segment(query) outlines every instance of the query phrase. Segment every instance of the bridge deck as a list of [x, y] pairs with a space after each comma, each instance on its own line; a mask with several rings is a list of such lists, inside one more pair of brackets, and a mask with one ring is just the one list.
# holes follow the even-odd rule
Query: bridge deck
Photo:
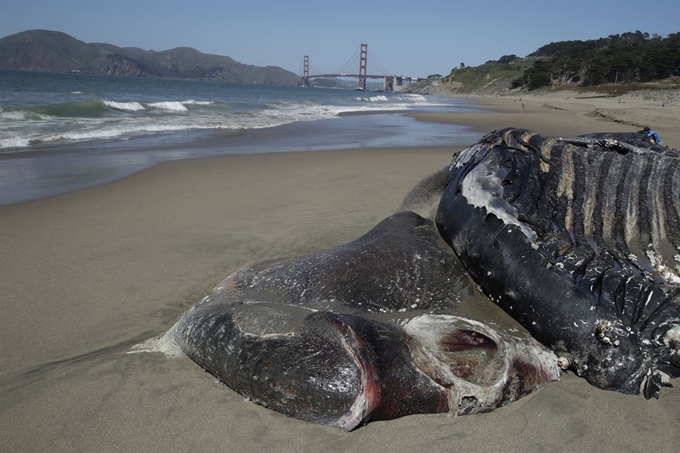
[[[361, 76], [358, 74], [319, 74], [315, 75], [309, 75], [308, 77], [309, 79], [313, 78], [326, 77], [345, 77], [358, 78]], [[362, 77], [374, 79], [383, 79], [386, 77], [395, 77], [403, 79], [416, 79], [417, 77], [400, 76], [386, 75], [366, 75]]]

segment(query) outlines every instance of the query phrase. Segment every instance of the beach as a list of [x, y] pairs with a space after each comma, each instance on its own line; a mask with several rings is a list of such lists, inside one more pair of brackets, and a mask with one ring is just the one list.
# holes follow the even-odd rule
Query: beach
[[[609, 451], [675, 451], [680, 441], [680, 388], [664, 389], [659, 401], [599, 390], [571, 373], [515, 403], [487, 414], [453, 417], [443, 414], [410, 416], [390, 421], [373, 422], [350, 433], [291, 419], [241, 398], [185, 357], [170, 358], [155, 352], [130, 353], [133, 346], [164, 332], [227, 275], [246, 264], [316, 251], [352, 241], [397, 210], [404, 196], [422, 178], [448, 164], [461, 145], [432, 147], [370, 148], [225, 156], [166, 162], [110, 183], [37, 200], [0, 207], [0, 364], [0, 444], [3, 452], [117, 452], [225, 451], [229, 452], [460, 451], [476, 452]], [[463, 113], [414, 113], [417, 120], [467, 126], [483, 133], [509, 126], [528, 128], [545, 134], [568, 135], [609, 131], [634, 131], [649, 125], [669, 146], [680, 148], [680, 105], [640, 100], [620, 103], [610, 98], [576, 99], [568, 94], [530, 98], [468, 98], [475, 108], [487, 112]]]

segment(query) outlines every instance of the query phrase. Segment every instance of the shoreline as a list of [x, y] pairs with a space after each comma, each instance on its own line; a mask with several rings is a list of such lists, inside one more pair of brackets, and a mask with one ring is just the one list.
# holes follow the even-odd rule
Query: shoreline
[[161, 144], [142, 146], [145, 142], [142, 138], [136, 146], [119, 149], [116, 141], [100, 146], [92, 144], [55, 148], [54, 152], [40, 150], [0, 155], [0, 206], [14, 204], [39, 199], [112, 182], [167, 161], [238, 155], [269, 154], [288, 152], [328, 151], [361, 148], [407, 148], [447, 146], [463, 146], [474, 142], [481, 135], [465, 126], [418, 121], [411, 117], [387, 110], [339, 116], [335, 118], [307, 122], [303, 121], [270, 128], [245, 130], [239, 133], [219, 132], [197, 136], [197, 140], [179, 144], [173, 143], [168, 146]]
[[[116, 142], [105, 143], [102, 150], [92, 143], [52, 151], [38, 150], [0, 155], [0, 206], [30, 201], [112, 182], [166, 161], [246, 154], [352, 149], [361, 147], [378, 148], [436, 146], [469, 146], [489, 132], [510, 126], [524, 128], [548, 135], [573, 136], [596, 132], [633, 132], [649, 125], [658, 132], [668, 146], [680, 148], [680, 132], [676, 130], [676, 118], [680, 117], [680, 105], [672, 104], [662, 107], [655, 101], [618, 102], [610, 98], [577, 98], [569, 91], [539, 96], [523, 96], [522, 100], [505, 97], [471, 96], [454, 96], [462, 103], [456, 107], [460, 112], [440, 111], [435, 107], [412, 111], [347, 112], [331, 119], [293, 123], [266, 129], [248, 130], [237, 134], [216, 132], [184, 143], [144, 145], [144, 138], [136, 148], [118, 150]], [[382, 135], [375, 135], [375, 130], [385, 130]]]
[[[248, 401], [219, 383], [184, 356], [170, 359], [158, 353], [127, 354], [131, 346], [165, 331], [185, 311], [234, 270], [249, 263], [312, 252], [354, 240], [396, 210], [409, 190], [422, 178], [447, 165], [462, 146], [368, 148], [235, 155], [166, 162], [106, 184], [28, 202], [0, 206], [0, 308], [4, 316], [0, 320], [0, 443], [7, 452], [134, 451], [176, 452], [198, 450], [328, 452], [383, 450], [394, 452], [467, 450], [472, 452], [611, 451], [672, 451], [680, 440], [677, 430], [680, 388], [664, 389], [659, 401], [599, 390], [571, 373], [515, 403], [489, 413], [451, 418], [444, 414], [413, 415], [390, 421], [371, 423], [350, 433], [289, 418]], [[525, 112], [519, 113], [513, 100], [484, 99], [479, 104], [498, 111], [470, 114], [469, 126], [484, 132], [529, 121], [537, 131], [594, 131], [610, 123], [585, 115], [592, 104], [557, 110], [527, 99]], [[461, 119], [462, 113], [415, 114], [415, 119], [447, 122]], [[677, 137], [659, 127], [662, 139], [674, 144]]]

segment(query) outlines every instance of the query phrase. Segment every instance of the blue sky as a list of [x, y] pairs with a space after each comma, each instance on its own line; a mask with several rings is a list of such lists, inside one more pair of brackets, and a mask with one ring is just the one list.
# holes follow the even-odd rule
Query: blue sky
[[422, 77], [436, 73], [445, 75], [462, 62], [471, 67], [510, 54], [525, 56], [546, 43], [567, 40], [587, 40], [637, 30], [663, 36], [680, 31], [680, 0], [563, 0], [557, 1], [504, 0], [390, 0], [240, 0], [189, 0], [0, 0], [0, 37], [31, 29], [44, 29], [61, 31], [85, 42], [104, 42], [123, 47], [131, 46], [159, 51], [181, 46], [192, 47], [203, 52], [229, 56], [239, 62], [261, 66], [272, 65], [300, 73], [304, 54], [310, 56], [312, 70], [333, 72], [349, 61], [362, 42], [369, 45], [368, 73], [378, 73], [376, 62], [389, 73]]

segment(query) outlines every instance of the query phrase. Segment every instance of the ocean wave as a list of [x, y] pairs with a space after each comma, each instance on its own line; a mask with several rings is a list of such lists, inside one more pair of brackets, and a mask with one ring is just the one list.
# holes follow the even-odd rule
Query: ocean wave
[[401, 96], [400, 95], [399, 99], [404, 100], [411, 102], [427, 104], [431, 104], [431, 103], [425, 96], [418, 94], [405, 94]]
[[187, 100], [185, 101], [181, 101], [181, 104], [186, 105], [214, 105], [214, 102], [212, 101], [199, 101], [191, 100]]
[[180, 112], [185, 112], [188, 110], [183, 103], [178, 101], [165, 101], [161, 102], [148, 103], [148, 106], [158, 109], [175, 111]]
[[141, 103], [137, 102], [119, 102], [107, 100], [102, 100], [103, 104], [109, 107], [119, 110], [132, 111], [136, 111], [145, 110], [145, 107]]
[[72, 131], [64, 131], [39, 135], [35, 135], [31, 137], [19, 136], [12, 137], [5, 139], [0, 139], [0, 149], [15, 148], [24, 148], [33, 145], [63, 142], [78, 142], [104, 140], [118, 139], [143, 134], [169, 132], [176, 132], [188, 130], [221, 129], [237, 129], [236, 125], [230, 124], [228, 122], [222, 125], [210, 124], [168, 123], [160, 124], [156, 123], [136, 124], [130, 123], [117, 126], [100, 127], [96, 127], [90, 130]]
[[[74, 142], [126, 139], [138, 135], [189, 130], [234, 130], [270, 128], [298, 121], [311, 121], [336, 117], [342, 113], [399, 110], [407, 110], [414, 103], [380, 95], [373, 97], [387, 101], [351, 103], [344, 105], [282, 101], [267, 104], [267, 108], [257, 108], [249, 110], [233, 109], [226, 102], [207, 109], [200, 107], [214, 103], [194, 100], [156, 102], [152, 103], [140, 102], [97, 101], [105, 113], [99, 114], [96, 106], [87, 101], [67, 106], [62, 105], [53, 109], [62, 113], [66, 111], [83, 110], [90, 113], [81, 117], [71, 118], [66, 122], [62, 119], [46, 117], [45, 121], [38, 122], [22, 121], [24, 112], [9, 112], [12, 117], [4, 127], [12, 136], [0, 141], [0, 148], [21, 148], [41, 143]], [[107, 110], [120, 112], [116, 115], [106, 114]], [[8, 113], [2, 110], [0, 117]], [[155, 109], [158, 113], [152, 114]]]
[[0, 139], [0, 149], [7, 148], [23, 148], [28, 146], [31, 144], [29, 139], [21, 136], [12, 137]]
[[[356, 92], [322, 90], [316, 91], [276, 88], [271, 90], [265, 87], [241, 88], [236, 92], [228, 85], [204, 85], [192, 84], [186, 86], [191, 89], [210, 87], [212, 91], [207, 93], [198, 91], [163, 93], [151, 93], [145, 98], [120, 91], [104, 94], [98, 99], [88, 99], [84, 96], [73, 103], [73, 97], [62, 97], [66, 102], [44, 105], [30, 105], [0, 108], [0, 147], [3, 152], [11, 152], [11, 148], [23, 148], [38, 144], [117, 140], [166, 132], [175, 132], [187, 130], [236, 130], [269, 128], [300, 121], [311, 121], [336, 117], [343, 113], [385, 111], [403, 111], [418, 106], [437, 105], [436, 98], [402, 93], [363, 93], [358, 98]], [[87, 93], [97, 92], [88, 88]]]
[[0, 108], [0, 119], [9, 120], [22, 120], [27, 119], [28, 112], [20, 110], [13, 110], [7, 111]]
[[0, 120], [16, 121], [35, 120], [44, 120], [49, 118], [48, 116], [39, 114], [38, 112], [27, 109], [4, 109], [0, 108]]
[[38, 106], [29, 106], [14, 108], [4, 108], [0, 109], [0, 119], [10, 121], [45, 120], [49, 120], [55, 117], [97, 117], [101, 116], [106, 108], [104, 104], [98, 101], [82, 101], [77, 102], [53, 104]]
[[388, 101], [388, 98], [384, 95], [376, 95], [378, 96], [362, 97], [357, 97], [356, 100], [364, 102], [384, 102]]
[[59, 103], [27, 107], [21, 109], [33, 114], [52, 117], [63, 117], [74, 118], [78, 117], [91, 118], [98, 118], [106, 114], [108, 107], [103, 101], [94, 99], [84, 100], [83, 101]]
[[[362, 104], [342, 105], [332, 105], [297, 103], [290, 103], [270, 104], [268, 109], [262, 111], [248, 120], [243, 117], [239, 118], [244, 121], [245, 128], [260, 128], [276, 126], [296, 121], [312, 121], [316, 120], [336, 117], [344, 113], [361, 112], [407, 110], [414, 105], [412, 103], [402, 102], [383, 102], [379, 99], [375, 101], [370, 101], [366, 97]], [[378, 98], [384, 98], [385, 101], [390, 101], [386, 96], [381, 95], [373, 97]]]
[[170, 112], [187, 112], [187, 106], [203, 107], [215, 105], [213, 101], [198, 101], [194, 100], [154, 102], [148, 103], [136, 101], [116, 101], [108, 99], [90, 99], [81, 101], [22, 107], [23, 108], [0, 108], [0, 120], [12, 120], [16, 121], [27, 120], [44, 120], [56, 117], [83, 118], [88, 119], [105, 117], [112, 113], [131, 113], [142, 112], [149, 109], [162, 110]]

